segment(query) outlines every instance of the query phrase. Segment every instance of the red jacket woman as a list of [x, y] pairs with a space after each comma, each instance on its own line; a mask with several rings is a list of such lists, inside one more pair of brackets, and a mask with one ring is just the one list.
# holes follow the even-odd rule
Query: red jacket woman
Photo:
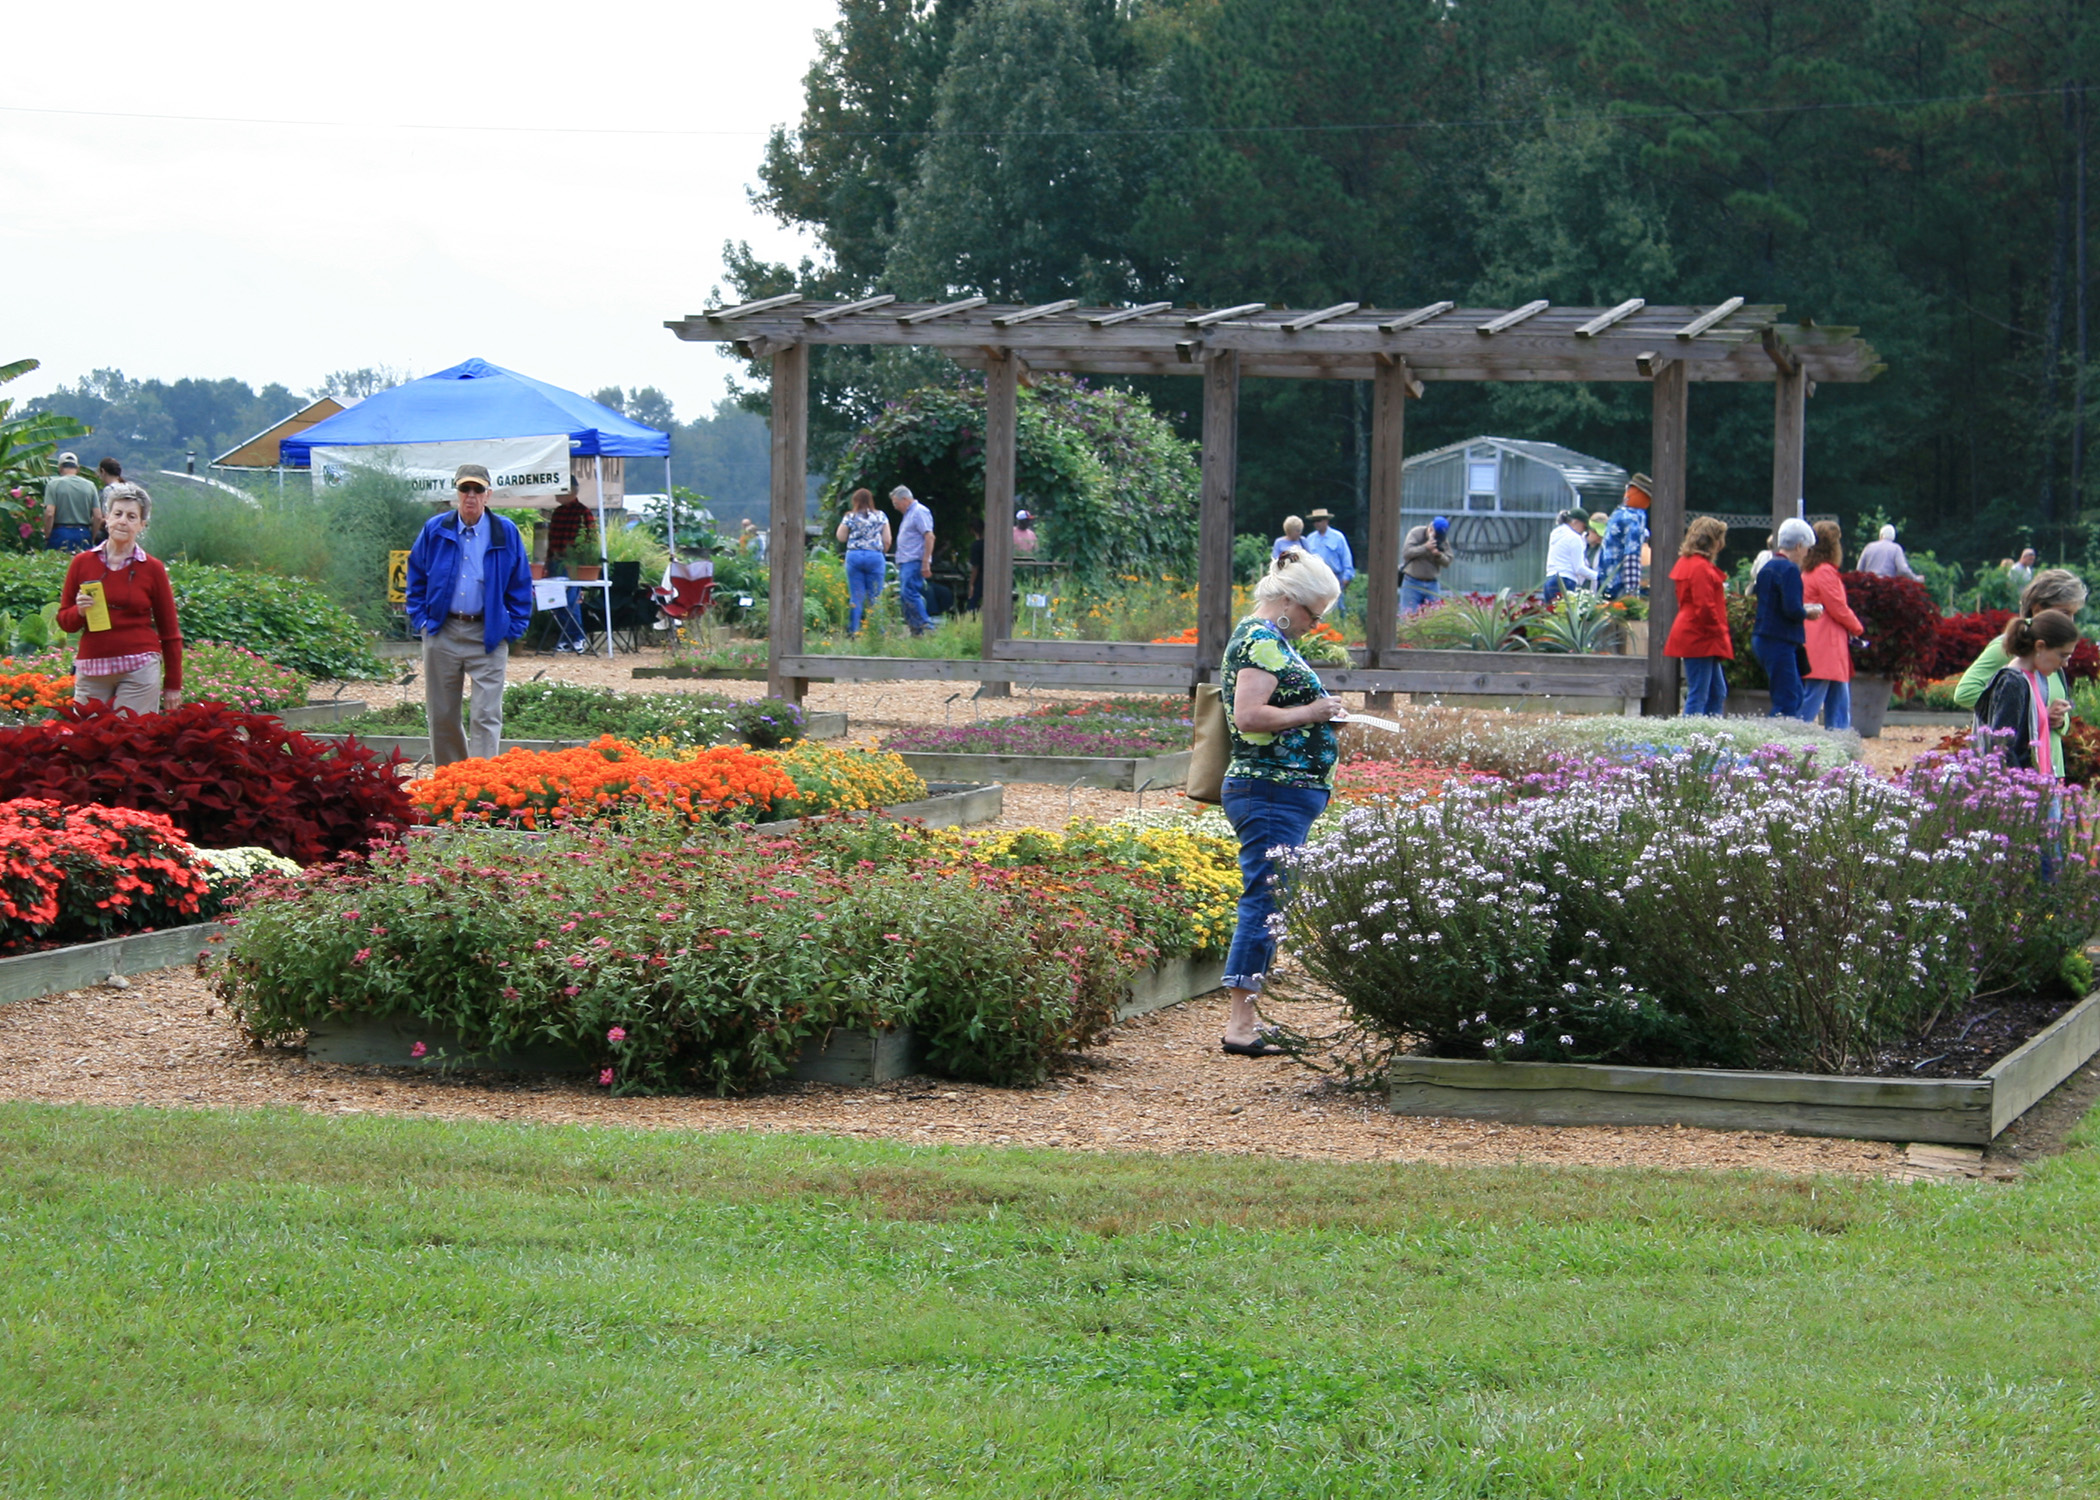
[[1849, 639], [1864, 634], [1864, 627], [1850, 607], [1839, 569], [1834, 563], [1826, 562], [1803, 573], [1803, 604], [1822, 603], [1824, 615], [1806, 622], [1806, 648], [1810, 663], [1806, 678], [1848, 683], [1854, 674]]
[[1665, 655], [1678, 658], [1734, 658], [1727, 616], [1724, 575], [1710, 558], [1696, 553], [1679, 557], [1669, 576], [1676, 587], [1677, 613], [1665, 644]]

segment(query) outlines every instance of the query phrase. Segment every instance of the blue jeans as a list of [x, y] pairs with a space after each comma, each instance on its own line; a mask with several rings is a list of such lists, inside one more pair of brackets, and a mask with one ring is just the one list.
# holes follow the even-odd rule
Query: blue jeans
[[1724, 672], [1725, 660], [1717, 657], [1698, 657], [1683, 659], [1686, 688], [1684, 711], [1685, 716], [1719, 716], [1724, 712], [1728, 689]]
[[1578, 586], [1575, 580], [1565, 575], [1556, 574], [1547, 577], [1542, 593], [1542, 602], [1549, 609], [1561, 594], [1575, 591]]
[[1419, 579], [1409, 575], [1403, 575], [1399, 596], [1399, 611], [1405, 617], [1439, 601], [1441, 597], [1440, 581]]
[[1820, 717], [1825, 727], [1834, 730], [1851, 729], [1850, 682], [1819, 679], [1809, 679], [1805, 682], [1799, 717], [1805, 722], [1815, 725]]
[[853, 549], [845, 553], [845, 567], [851, 601], [849, 627], [849, 635], [857, 635], [861, 629], [865, 610], [872, 605], [883, 587], [885, 576], [885, 561], [882, 552], [866, 549]]
[[924, 600], [926, 581], [920, 570], [920, 562], [916, 559], [899, 562], [900, 599], [906, 624], [914, 635], [931, 628], [931, 621], [927, 613]]
[[1276, 943], [1267, 926], [1276, 905], [1272, 849], [1302, 846], [1312, 824], [1326, 806], [1330, 795], [1326, 789], [1297, 787], [1251, 778], [1227, 778], [1222, 785], [1221, 806], [1240, 841], [1239, 862], [1244, 886], [1237, 905], [1237, 921], [1226, 962], [1223, 982], [1227, 987], [1259, 991], [1274, 958]]
[[92, 544], [92, 530], [89, 526], [55, 525], [46, 542], [47, 550], [77, 554], [87, 549]]
[[[571, 587], [566, 592], [566, 604], [550, 612], [561, 634], [563, 645], [580, 651], [587, 645], [588, 637], [580, 622], [579, 603], [583, 590]], [[568, 577], [567, 564], [557, 563], [552, 576]]]
[[1798, 647], [1793, 643], [1762, 637], [1752, 637], [1753, 649], [1769, 680], [1771, 691], [1770, 717], [1800, 717], [1804, 689], [1799, 669]]

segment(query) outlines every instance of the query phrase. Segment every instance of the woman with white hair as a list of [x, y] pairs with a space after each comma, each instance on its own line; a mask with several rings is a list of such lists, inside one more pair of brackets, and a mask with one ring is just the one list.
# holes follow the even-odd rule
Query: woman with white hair
[[1802, 519], [1788, 517], [1778, 529], [1772, 556], [1757, 573], [1754, 584], [1757, 609], [1752, 638], [1752, 648], [1770, 683], [1771, 717], [1800, 717], [1804, 692], [1802, 664], [1805, 653], [1805, 621], [1822, 617], [1822, 605], [1804, 603], [1801, 564], [1816, 540], [1814, 530]]
[[1282, 535], [1272, 542], [1272, 559], [1279, 557], [1287, 551], [1304, 548], [1304, 521], [1300, 516], [1292, 515], [1286, 517], [1282, 524]]
[[1256, 1057], [1279, 1055], [1283, 1050], [1259, 1034], [1253, 998], [1262, 988], [1276, 948], [1267, 923], [1275, 907], [1273, 852], [1300, 846], [1330, 797], [1339, 750], [1334, 723], [1347, 717], [1343, 703], [1329, 695], [1293, 643], [1311, 631], [1340, 598], [1341, 586], [1331, 569], [1319, 558], [1295, 548], [1279, 555], [1253, 589], [1254, 608], [1229, 637], [1221, 668], [1221, 696], [1226, 704], [1231, 753], [1222, 788], [1221, 805], [1239, 840], [1243, 888], [1224, 978], [1231, 1006], [1222, 1046], [1226, 1054]]

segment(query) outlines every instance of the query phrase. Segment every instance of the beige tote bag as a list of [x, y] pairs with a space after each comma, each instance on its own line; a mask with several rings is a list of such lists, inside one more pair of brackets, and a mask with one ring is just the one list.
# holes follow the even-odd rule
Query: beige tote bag
[[1194, 735], [1184, 794], [1192, 801], [1215, 804], [1222, 802], [1222, 784], [1231, 754], [1225, 712], [1219, 688], [1216, 684], [1204, 684], [1196, 688], [1193, 706]]

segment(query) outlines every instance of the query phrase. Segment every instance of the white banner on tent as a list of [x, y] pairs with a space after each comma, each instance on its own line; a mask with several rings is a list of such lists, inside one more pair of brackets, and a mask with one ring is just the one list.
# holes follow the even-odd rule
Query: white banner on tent
[[436, 502], [450, 502], [457, 466], [478, 462], [489, 470], [493, 481], [492, 498], [498, 506], [560, 495], [568, 488], [570, 471], [569, 439], [565, 433], [549, 436], [405, 444], [388, 446], [315, 446], [310, 460], [317, 488], [345, 483], [357, 469], [377, 469], [405, 477], [423, 498]]

